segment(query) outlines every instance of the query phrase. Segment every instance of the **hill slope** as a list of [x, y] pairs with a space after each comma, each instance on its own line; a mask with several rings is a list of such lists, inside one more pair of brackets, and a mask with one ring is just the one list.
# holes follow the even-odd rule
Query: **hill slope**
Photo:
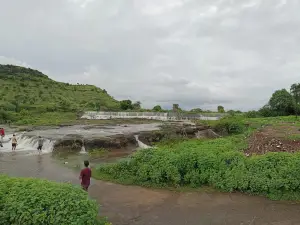
[[34, 112], [75, 112], [83, 110], [119, 110], [119, 102], [109, 95], [108, 95], [106, 91], [91, 85], [73, 85], [52, 80], [42, 73], [33, 69], [10, 65], [0, 65], [0, 109], [13, 112], [20, 112], [26, 110]]

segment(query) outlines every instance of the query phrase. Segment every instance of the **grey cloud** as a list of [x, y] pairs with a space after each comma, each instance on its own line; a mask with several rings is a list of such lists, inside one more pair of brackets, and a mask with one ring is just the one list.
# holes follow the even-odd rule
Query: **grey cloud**
[[8, 1], [0, 0], [0, 25], [1, 29], [0, 44], [0, 63], [12, 63], [22, 65], [29, 65], [48, 73], [51, 78], [66, 82], [95, 84], [105, 89], [118, 99], [130, 98], [142, 101], [144, 106], [151, 107], [156, 104], [161, 104], [166, 107], [171, 107], [174, 102], [187, 108], [198, 107], [211, 109], [222, 103], [227, 108], [253, 109], [262, 106], [268, 99], [274, 90], [288, 86], [294, 82], [299, 82], [300, 32], [298, 28], [300, 24], [299, 12], [300, 2], [296, 0], [158, 0], [50, 0], [41, 1], [35, 0], [20, 1], [14, 0]]

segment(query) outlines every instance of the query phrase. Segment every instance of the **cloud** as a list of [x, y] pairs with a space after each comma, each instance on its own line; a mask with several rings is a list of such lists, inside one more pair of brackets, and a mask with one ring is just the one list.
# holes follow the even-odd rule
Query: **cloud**
[[42, 4], [39, 0], [15, 1], [1, 1], [0, 15], [5, 19], [0, 20], [1, 31], [0, 42], [0, 63], [10, 63], [27, 66], [46, 71], [51, 78], [61, 81], [94, 84], [106, 90], [117, 99], [129, 98], [142, 101], [144, 107], [150, 107], [158, 103], [167, 108], [178, 102], [183, 108], [192, 108], [196, 107], [214, 109], [220, 104], [228, 108], [248, 110], [262, 106], [276, 89], [287, 88], [294, 82], [299, 82], [300, 30], [299, 32], [300, 18], [297, 13], [300, 6], [299, 0], [170, 0], [96, 0], [45, 0]]

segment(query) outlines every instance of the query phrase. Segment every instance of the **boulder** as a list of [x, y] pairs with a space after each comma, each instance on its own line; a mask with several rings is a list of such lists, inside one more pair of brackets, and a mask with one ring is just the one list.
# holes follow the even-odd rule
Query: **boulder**
[[102, 148], [111, 149], [118, 149], [125, 148], [138, 145], [133, 135], [127, 135], [119, 134], [117, 135], [116, 135], [108, 137], [100, 137], [86, 138], [84, 141], [84, 143], [86, 151], [88, 151], [92, 149]]
[[195, 137], [199, 139], [206, 138], [212, 139], [222, 137], [216, 133], [211, 129], [207, 129], [207, 130], [198, 131], [195, 135], [197, 136]]
[[70, 152], [75, 152], [73, 153], [80, 152], [82, 147], [84, 143], [84, 140], [82, 136], [80, 135], [67, 135], [62, 138], [57, 140], [54, 145], [53, 149], [53, 153]]
[[160, 130], [156, 131], [147, 131], [141, 132], [137, 134], [140, 141], [147, 145], [151, 145], [155, 143], [159, 142], [164, 138], [167, 136], [167, 132]]

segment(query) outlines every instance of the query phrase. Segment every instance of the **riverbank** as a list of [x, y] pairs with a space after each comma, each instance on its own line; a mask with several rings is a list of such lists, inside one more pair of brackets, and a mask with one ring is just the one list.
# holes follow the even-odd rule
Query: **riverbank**
[[[267, 224], [295, 224], [300, 223], [299, 214], [299, 205], [285, 202], [275, 202], [259, 197], [251, 197], [236, 193], [228, 194], [224, 193], [186, 192], [181, 193], [164, 190], [154, 190], [133, 186], [125, 186], [97, 180], [92, 180], [92, 182], [89, 193], [92, 198], [102, 205], [100, 215], [108, 216], [109, 220], [115, 225], [162, 225], [180, 225], [184, 224], [191, 225], [209, 225], [213, 224], [218, 225], [229, 224], [233, 225], [246, 224], [266, 225]], [[32, 156], [13, 156], [11, 153], [0, 157], [0, 172], [9, 174], [13, 176], [35, 177], [48, 179], [60, 182], [69, 182], [75, 184], [79, 184], [78, 173], [64, 166], [62, 162], [52, 158], [50, 155]]]
[[145, 150], [135, 153], [130, 159], [111, 164], [99, 165], [96, 169], [96, 177], [121, 183], [128, 184], [155, 187], [196, 187], [209, 186], [222, 191], [246, 193], [265, 196], [274, 200], [300, 200], [300, 194], [299, 189], [300, 183], [298, 162], [300, 156], [299, 121], [288, 117], [279, 118], [257, 119], [245, 121], [235, 118], [222, 120], [216, 125], [215, 129], [228, 135], [212, 140], [203, 139], [197, 140], [186, 140], [179, 142], [160, 144], [155, 149]]

